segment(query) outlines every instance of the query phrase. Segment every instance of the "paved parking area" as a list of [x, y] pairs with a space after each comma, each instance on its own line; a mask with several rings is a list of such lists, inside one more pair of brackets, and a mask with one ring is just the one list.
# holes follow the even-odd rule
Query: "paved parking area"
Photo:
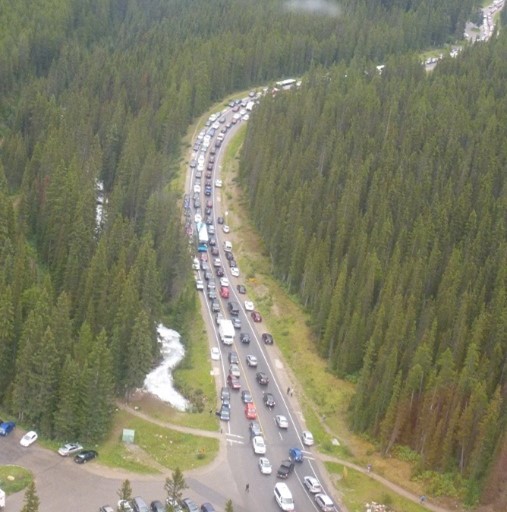
[[[40, 512], [90, 512], [97, 511], [101, 505], [108, 504], [116, 506], [117, 492], [126, 477], [131, 481], [134, 495], [141, 495], [148, 503], [155, 499], [163, 499], [165, 493], [163, 488], [166, 476], [170, 476], [170, 471], [163, 475], [138, 475], [104, 467], [96, 462], [91, 462], [83, 466], [75, 464], [71, 458], [63, 458], [56, 453], [41, 447], [37, 443], [27, 448], [22, 448], [19, 444], [22, 433], [18, 428], [6, 438], [0, 438], [0, 465], [17, 465], [27, 468], [33, 472], [40, 501]], [[225, 501], [231, 497], [236, 512], [246, 512], [243, 493], [239, 492], [232, 476], [225, 454], [223, 450], [216, 460], [207, 467], [184, 473], [189, 488], [185, 494], [195, 500], [199, 505], [205, 501], [211, 501], [220, 509], [224, 508]], [[23, 506], [24, 491], [7, 497], [5, 512], [19, 512]]]

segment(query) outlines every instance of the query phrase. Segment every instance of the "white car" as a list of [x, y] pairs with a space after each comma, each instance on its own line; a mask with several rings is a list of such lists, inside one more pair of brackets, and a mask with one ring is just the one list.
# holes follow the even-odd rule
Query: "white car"
[[244, 304], [245, 310], [248, 311], [253, 311], [255, 309], [252, 301], [245, 301]]
[[266, 445], [263, 437], [261, 436], [256, 436], [252, 438], [252, 442], [254, 453], [258, 455], [262, 455], [266, 454]]
[[229, 287], [229, 281], [226, 277], [222, 277], [221, 279], [220, 277], [220, 285], [223, 287]]
[[211, 359], [216, 361], [220, 359], [220, 351], [218, 347], [212, 347], [211, 352]]
[[204, 290], [204, 284], [202, 280], [201, 279], [197, 279], [196, 282], [196, 289], [202, 291]]
[[124, 512], [134, 512], [134, 510], [132, 506], [128, 500], [119, 500], [118, 502], [118, 506], [117, 510]]
[[192, 268], [195, 270], [199, 270], [200, 268], [200, 264], [198, 259], [196, 258], [193, 259]]
[[321, 493], [315, 495], [315, 501], [317, 505], [322, 512], [336, 512], [336, 509], [333, 502], [327, 494]]
[[195, 223], [199, 223], [202, 222], [202, 216], [198, 213], [196, 213], [194, 217], [194, 219]]
[[216, 179], [215, 182], [215, 187], [219, 187], [218, 188], [222, 187], [222, 180], [218, 179]]
[[21, 438], [20, 443], [21, 446], [27, 447], [34, 443], [38, 438], [38, 434], [34, 431], [29, 431]]
[[302, 441], [305, 446], [312, 446], [314, 443], [314, 439], [312, 433], [308, 431], [303, 431], [302, 434]]
[[279, 428], [284, 429], [288, 429], [289, 425], [288, 421], [286, 417], [282, 415], [276, 415], [275, 418], [276, 423]]
[[252, 368], [256, 368], [258, 364], [258, 360], [257, 360], [256, 356], [250, 354], [246, 356], [246, 362], [248, 366]]
[[193, 188], [194, 193], [199, 193], [201, 192], [201, 188], [199, 184], [195, 184]]
[[260, 457], [258, 463], [259, 469], [261, 473], [262, 474], [266, 475], [270, 475], [272, 472], [272, 466], [268, 458], [264, 457]]
[[230, 232], [230, 227], [227, 225], [223, 225], [222, 229], [225, 234], [226, 232], [226, 234]]
[[322, 487], [318, 479], [312, 476], [305, 476], [303, 480], [305, 486], [310, 493], [314, 494], [321, 493], [322, 489]]
[[76, 443], [68, 443], [59, 448], [58, 451], [59, 454], [64, 457], [76, 454], [80, 452], [83, 448], [80, 444]]
[[230, 271], [231, 271], [231, 275], [235, 277], [239, 277], [240, 276], [240, 272], [238, 268], [239, 267], [232, 267]]

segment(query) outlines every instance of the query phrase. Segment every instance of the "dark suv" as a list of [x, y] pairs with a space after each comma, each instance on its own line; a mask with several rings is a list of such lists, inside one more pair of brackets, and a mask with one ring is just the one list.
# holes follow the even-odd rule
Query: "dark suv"
[[93, 450], [85, 450], [80, 453], [74, 457], [74, 461], [79, 464], [82, 464], [94, 459], [98, 456], [97, 452]]
[[270, 409], [273, 409], [276, 403], [275, 402], [274, 397], [272, 393], [265, 393], [263, 397], [264, 404]]
[[263, 342], [266, 344], [273, 344], [274, 340], [272, 335], [268, 333], [263, 333], [261, 337]]
[[266, 373], [262, 372], [257, 372], [256, 377], [258, 384], [263, 385], [268, 385], [269, 381], [269, 379]]
[[238, 316], [239, 314], [239, 304], [234, 301], [230, 301], [228, 304], [228, 308], [231, 315], [234, 316]]
[[277, 476], [278, 478], [287, 479], [294, 469], [294, 463], [290, 460], [283, 460], [277, 472]]

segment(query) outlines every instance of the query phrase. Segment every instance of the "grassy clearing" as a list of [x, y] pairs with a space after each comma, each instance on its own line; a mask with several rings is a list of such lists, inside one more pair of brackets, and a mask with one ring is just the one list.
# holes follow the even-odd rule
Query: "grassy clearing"
[[[337, 489], [341, 495], [344, 502], [350, 512], [364, 512], [364, 505], [365, 501], [381, 503], [389, 505], [394, 512], [421, 512], [426, 509], [420, 505], [406, 499], [391, 491], [368, 476], [339, 464], [333, 463], [326, 463], [326, 466], [334, 481]], [[369, 496], [366, 501], [363, 496]]]
[[[139, 473], [158, 473], [158, 464], [173, 471], [177, 466], [183, 471], [207, 464], [215, 457], [219, 447], [218, 440], [177, 432], [154, 424], [132, 415], [125, 411], [119, 411], [115, 420], [116, 427], [107, 441], [98, 448], [100, 463], [113, 467], [120, 467], [127, 470]], [[123, 428], [127, 428], [136, 430], [135, 444], [145, 453], [140, 453], [130, 449], [121, 442], [121, 432]]]
[[27, 487], [29, 483], [33, 480], [33, 476], [31, 472], [23, 467], [11, 465], [0, 466], [0, 487], [7, 495], [19, 492]]

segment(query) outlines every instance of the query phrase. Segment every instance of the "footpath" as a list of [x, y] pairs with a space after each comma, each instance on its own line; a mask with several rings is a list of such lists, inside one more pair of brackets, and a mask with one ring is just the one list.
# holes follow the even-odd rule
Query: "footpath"
[[[334, 462], [359, 472], [376, 481], [397, 494], [415, 503], [419, 504], [428, 510], [435, 512], [456, 512], [432, 503], [426, 499], [422, 504], [420, 500], [421, 497], [410, 492], [400, 486], [377, 474], [373, 471], [346, 460], [316, 451], [312, 454], [322, 462]], [[129, 413], [145, 420], [163, 427], [184, 433], [218, 439], [220, 442], [219, 452], [215, 460], [205, 468], [207, 473], [219, 467], [223, 470], [223, 461], [225, 460], [226, 444], [226, 436], [218, 432], [203, 430], [169, 423], [158, 420], [140, 411], [125, 404], [117, 404], [119, 408], [129, 412]], [[203, 471], [203, 467], [188, 472], [198, 478], [198, 473]], [[152, 478], [160, 478], [158, 475]]]

